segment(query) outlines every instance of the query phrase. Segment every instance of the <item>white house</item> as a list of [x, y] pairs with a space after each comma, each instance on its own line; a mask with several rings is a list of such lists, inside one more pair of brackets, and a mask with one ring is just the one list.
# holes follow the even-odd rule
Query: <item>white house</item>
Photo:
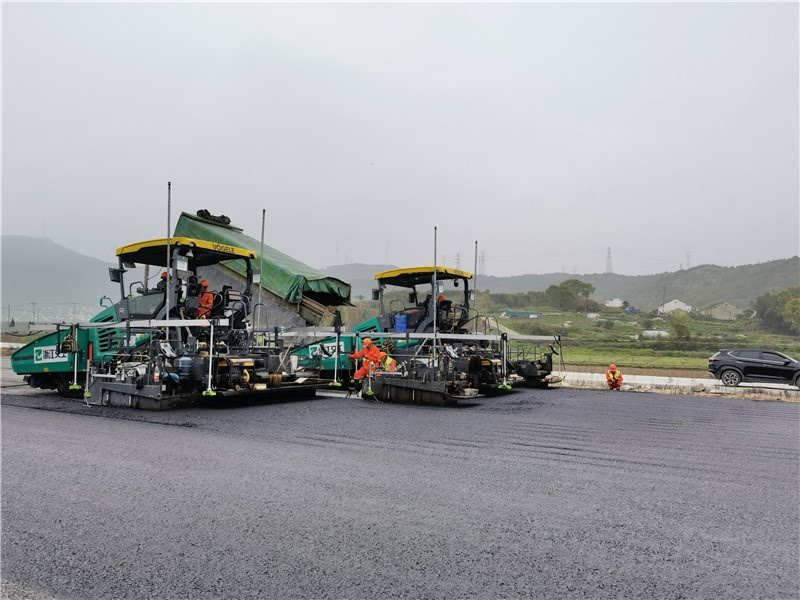
[[681, 310], [689, 314], [692, 310], [692, 307], [689, 305], [684, 303], [676, 299], [674, 299], [664, 304], [657, 309], [658, 314], [668, 314], [676, 310]]
[[607, 307], [618, 308], [624, 307], [623, 306], [623, 300], [618, 298], [613, 298], [613, 299], [605, 301], [604, 305]]
[[743, 311], [734, 305], [727, 302], [723, 302], [721, 303], [715, 304], [701, 311], [700, 314], [719, 320], [735, 320]]

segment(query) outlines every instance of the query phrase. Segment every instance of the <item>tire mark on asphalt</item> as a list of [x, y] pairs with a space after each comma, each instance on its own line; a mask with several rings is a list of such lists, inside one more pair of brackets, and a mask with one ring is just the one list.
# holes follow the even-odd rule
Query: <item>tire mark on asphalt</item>
[[[377, 438], [320, 434], [295, 436], [296, 443], [325, 447], [336, 446], [349, 447], [355, 450], [364, 449], [422, 455], [461, 461], [472, 461], [477, 454], [485, 460], [500, 461], [519, 466], [519, 459], [523, 459], [529, 464], [533, 459], [542, 464], [553, 464], [610, 468], [629, 471], [633, 468], [651, 473], [655, 470], [686, 476], [719, 481], [720, 476], [731, 482], [739, 481], [744, 474], [766, 480], [776, 480], [773, 476], [759, 468], [743, 469], [739, 464], [727, 466], [714, 462], [694, 460], [692, 464], [661, 459], [656, 452], [644, 456], [639, 447], [626, 454], [617, 453], [608, 448], [583, 447], [506, 439], [484, 440], [445, 439], [441, 440], [421, 440], [414, 444], [393, 442], [387, 443]], [[688, 461], [690, 457], [683, 457]]]
[[[555, 434], [552, 427], [546, 425], [543, 432], [540, 424], [528, 422], [524, 425], [500, 429], [498, 437], [517, 449], [528, 448], [530, 452], [554, 454], [558, 456], [582, 456], [596, 460], [626, 464], [642, 464], [671, 469], [685, 469], [684, 461], [696, 464], [696, 470], [712, 473], [719, 473], [738, 478], [744, 473], [763, 479], [774, 479], [757, 464], [734, 462], [735, 454], [750, 458], [776, 460], [790, 464], [796, 464], [800, 454], [797, 449], [766, 447], [750, 444], [745, 447], [728, 443], [724, 445], [709, 443], [699, 447], [695, 445], [679, 446], [674, 439], [660, 437], [654, 438], [645, 431], [632, 436], [630, 431], [620, 430], [621, 435], [613, 437], [604, 436], [599, 438], [586, 435], [587, 431], [581, 427], [575, 435]], [[727, 457], [725, 462], [703, 460], [711, 449]], [[672, 461], [666, 461], [661, 458], [662, 450], [675, 451], [676, 447], [681, 454]], [[686, 433], [694, 439], [697, 432]], [[631, 445], [634, 437], [638, 443]]]

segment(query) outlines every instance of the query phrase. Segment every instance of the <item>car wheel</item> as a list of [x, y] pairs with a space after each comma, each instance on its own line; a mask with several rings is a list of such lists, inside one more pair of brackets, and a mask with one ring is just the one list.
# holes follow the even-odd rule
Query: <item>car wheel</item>
[[720, 379], [722, 383], [726, 386], [731, 386], [733, 387], [738, 386], [741, 381], [741, 375], [737, 371], [731, 370], [726, 370], [721, 374]]
[[796, 387], [800, 388], [800, 374], [798, 374], [795, 378], [793, 384]]

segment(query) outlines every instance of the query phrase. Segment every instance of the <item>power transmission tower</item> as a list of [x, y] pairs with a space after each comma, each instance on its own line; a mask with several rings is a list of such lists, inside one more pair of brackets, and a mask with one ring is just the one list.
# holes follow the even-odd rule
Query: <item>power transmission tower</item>
[[607, 247], [607, 255], [606, 268], [605, 272], [608, 273], [613, 273], [611, 247]]
[[691, 267], [691, 253], [690, 251], [686, 251], [686, 269], [690, 269]]
[[460, 252], [456, 252], [455, 256], [456, 268], [460, 270], [461, 268], [461, 254]]
[[487, 276], [486, 265], [486, 254], [484, 250], [481, 250], [480, 254], [479, 265], [479, 274], [483, 276]]

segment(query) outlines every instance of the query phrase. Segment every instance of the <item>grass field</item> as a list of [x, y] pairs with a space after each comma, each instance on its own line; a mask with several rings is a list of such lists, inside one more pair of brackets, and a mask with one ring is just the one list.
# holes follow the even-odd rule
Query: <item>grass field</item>
[[[499, 324], [520, 334], [561, 335], [565, 364], [583, 366], [601, 366], [616, 362], [639, 369], [692, 370], [705, 371], [709, 357], [720, 349], [736, 347], [751, 347], [770, 348], [800, 359], [800, 339], [796, 336], [772, 334], [761, 331], [754, 320], [719, 321], [706, 318], [689, 317], [681, 321], [683, 328], [677, 331], [674, 320], [648, 315], [627, 315], [621, 309], [604, 312], [593, 318], [581, 314], [559, 312], [549, 308], [542, 307], [535, 310], [540, 314], [536, 319], [517, 318], [497, 320]], [[666, 331], [668, 337], [648, 339], [641, 336], [644, 330]]]

